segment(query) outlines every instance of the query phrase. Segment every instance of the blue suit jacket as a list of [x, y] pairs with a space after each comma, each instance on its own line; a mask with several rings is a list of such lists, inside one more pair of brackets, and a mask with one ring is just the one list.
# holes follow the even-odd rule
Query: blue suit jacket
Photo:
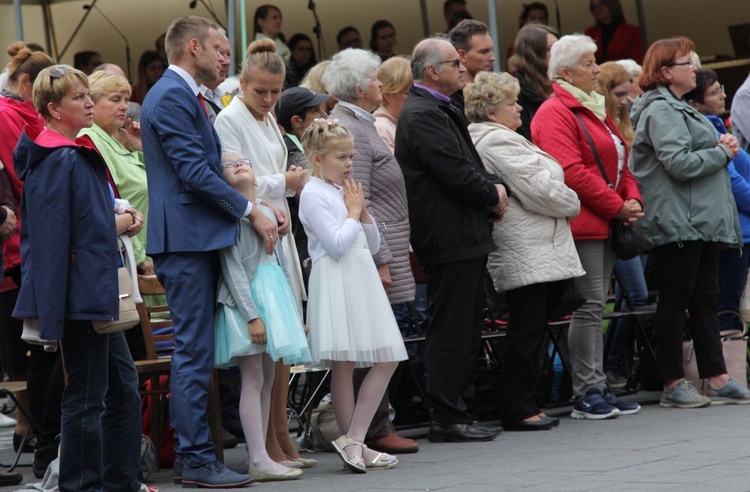
[[188, 85], [175, 71], [167, 70], [162, 77], [150, 90], [143, 104], [141, 115], [141, 133], [146, 165], [149, 193], [149, 211], [147, 237], [147, 254], [212, 251], [236, 244], [239, 221], [247, 207], [248, 200], [228, 185], [222, 175], [220, 141], [197, 98]]

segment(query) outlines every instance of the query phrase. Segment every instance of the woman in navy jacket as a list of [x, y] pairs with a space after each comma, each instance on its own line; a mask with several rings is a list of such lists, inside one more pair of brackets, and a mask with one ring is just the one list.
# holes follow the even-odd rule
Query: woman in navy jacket
[[77, 139], [78, 131], [93, 124], [93, 103], [90, 99], [86, 75], [66, 65], [57, 65], [41, 71], [34, 84], [33, 103], [46, 121], [46, 128], [33, 141], [24, 133], [14, 152], [15, 167], [24, 183], [21, 206], [24, 219], [21, 232], [22, 285], [13, 316], [38, 320], [42, 339], [60, 340], [68, 379], [62, 401], [60, 468], [59, 487], [61, 491], [107, 490], [112, 491], [135, 491], [141, 488], [138, 478], [141, 445], [138, 377], [123, 333], [99, 334], [92, 327], [91, 320], [111, 320], [119, 317], [117, 233], [137, 234], [143, 217], [132, 209], [115, 218], [113, 192], [108, 185], [105, 164], [88, 137]]

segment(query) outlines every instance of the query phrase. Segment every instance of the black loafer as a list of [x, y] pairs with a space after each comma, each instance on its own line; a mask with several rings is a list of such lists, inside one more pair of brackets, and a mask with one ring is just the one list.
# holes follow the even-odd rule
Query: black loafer
[[546, 418], [552, 421], [554, 427], [555, 427], [559, 426], [560, 420], [558, 417], [547, 416], [543, 417]]
[[433, 442], [475, 442], [490, 441], [496, 438], [500, 433], [500, 429], [489, 429], [473, 424], [464, 423], [460, 424], [445, 424], [433, 421], [430, 425], [428, 436], [428, 441]]
[[535, 421], [526, 421], [522, 420], [518, 421], [511, 421], [503, 422], [505, 429], [509, 431], [530, 431], [547, 430], [553, 428], [554, 424], [552, 420], [546, 417], [543, 417]]

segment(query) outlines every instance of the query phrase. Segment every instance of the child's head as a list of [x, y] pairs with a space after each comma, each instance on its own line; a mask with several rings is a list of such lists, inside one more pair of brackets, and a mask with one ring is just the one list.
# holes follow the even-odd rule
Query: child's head
[[223, 156], [222, 161], [222, 166], [223, 176], [229, 185], [251, 201], [255, 200], [255, 189], [257, 182], [250, 160], [236, 153], [231, 153]]
[[326, 181], [341, 184], [348, 178], [351, 170], [354, 144], [352, 136], [348, 129], [334, 120], [316, 119], [302, 136], [302, 142], [305, 152], [312, 166], [313, 175]]

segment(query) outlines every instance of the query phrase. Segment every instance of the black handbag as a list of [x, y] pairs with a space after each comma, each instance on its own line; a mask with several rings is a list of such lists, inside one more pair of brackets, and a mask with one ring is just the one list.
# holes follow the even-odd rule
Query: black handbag
[[[609, 241], [618, 259], [626, 260], [631, 259], [639, 254], [638, 240], [631, 226], [625, 224], [614, 218], [610, 223], [609, 232]], [[574, 111], [573, 112], [581, 125], [589, 144], [598, 166], [601, 174], [608, 187], [614, 190], [615, 186], [609, 179], [602, 163], [600, 157], [586, 126], [579, 114]]]
[[578, 284], [578, 278], [570, 278], [552, 282], [548, 292], [549, 304], [548, 318], [553, 321], [562, 319], [575, 311], [588, 300], [581, 294]]

